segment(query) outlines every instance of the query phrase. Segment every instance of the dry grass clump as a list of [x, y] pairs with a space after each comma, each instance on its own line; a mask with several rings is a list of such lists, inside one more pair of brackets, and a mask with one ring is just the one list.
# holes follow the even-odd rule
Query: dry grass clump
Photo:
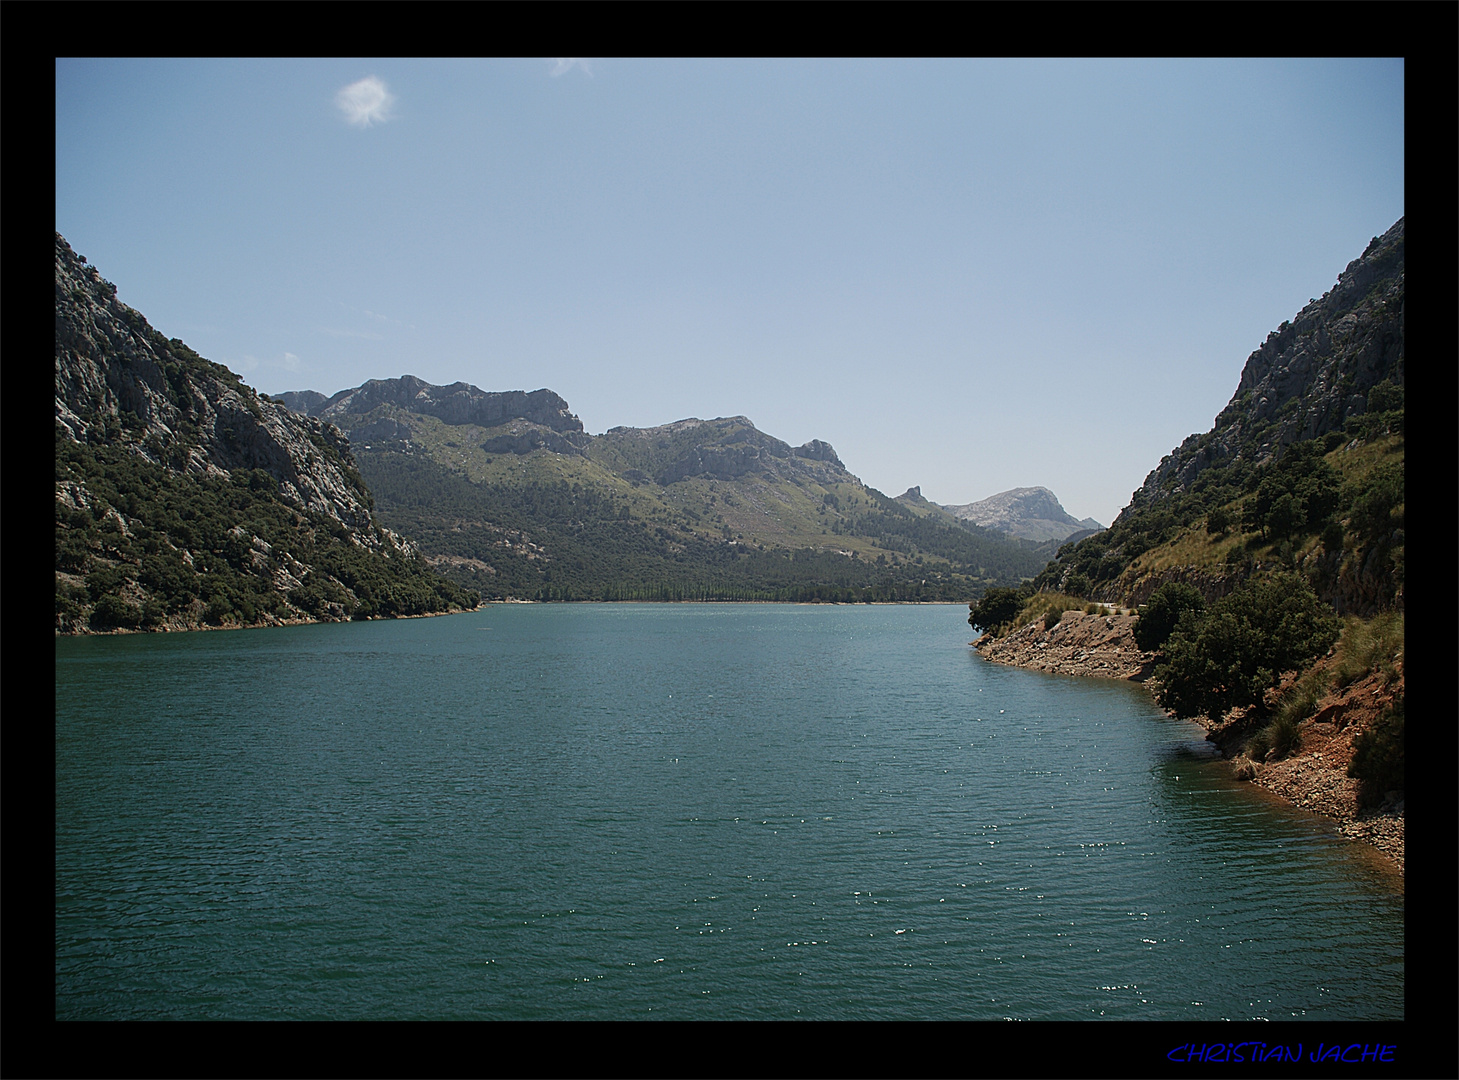
[[1270, 752], [1275, 759], [1280, 760], [1301, 746], [1301, 722], [1317, 712], [1317, 705], [1326, 689], [1326, 676], [1312, 677], [1316, 674], [1311, 671], [1283, 695], [1269, 723], [1246, 741], [1246, 757], [1261, 763]]
[[1396, 664], [1403, 659], [1404, 641], [1404, 616], [1402, 612], [1383, 612], [1367, 622], [1351, 616], [1346, 620], [1342, 636], [1337, 646], [1336, 657], [1331, 669], [1338, 688], [1343, 688], [1373, 672], [1380, 672], [1389, 683], [1397, 677]]
[[[1057, 624], [1064, 611], [1082, 611], [1086, 605], [1086, 599], [1055, 592], [1041, 592], [1035, 594], [1027, 600], [1013, 624], [1015, 628], [1022, 628], [1039, 621], [1044, 621], [1046, 626], [1051, 627]], [[1060, 612], [1056, 617], [1051, 613], [1056, 609]]]

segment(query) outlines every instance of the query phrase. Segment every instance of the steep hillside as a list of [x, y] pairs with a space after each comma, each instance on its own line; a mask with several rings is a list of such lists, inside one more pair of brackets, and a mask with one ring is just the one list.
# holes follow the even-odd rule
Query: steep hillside
[[[1404, 219], [1398, 221], [1344, 269], [1333, 289], [1306, 305], [1293, 319], [1274, 330], [1246, 362], [1235, 394], [1207, 434], [1190, 436], [1147, 477], [1125, 514], [1187, 490], [1206, 469], [1223, 462], [1240, 461], [1258, 464], [1280, 456], [1284, 448], [1296, 442], [1319, 440], [1336, 431], [1356, 435], [1366, 414], [1390, 411], [1395, 405], [1390, 393], [1380, 392], [1380, 401], [1369, 401], [1374, 388], [1404, 386]], [[1396, 404], [1401, 411], [1401, 392]]]
[[[984, 656], [1019, 665], [1085, 674], [1094, 638], [1080, 639], [1080, 625], [1097, 630], [1105, 653], [1146, 659], [1133, 677], [1149, 675], [1157, 700], [1175, 715], [1200, 720], [1239, 776], [1339, 822], [1345, 834], [1366, 840], [1395, 858], [1401, 872], [1404, 859], [1404, 283], [1402, 219], [1344, 270], [1335, 288], [1277, 329], [1247, 362], [1235, 395], [1207, 434], [1189, 437], [1153, 471], [1108, 531], [1065, 545], [1035, 581], [1017, 591], [989, 591], [969, 619], [990, 631], [977, 643]], [[1137, 620], [1091, 614], [1067, 626], [1061, 612], [1088, 600], [1140, 607]]]
[[337, 393], [331, 399], [305, 390], [282, 398], [342, 426], [385, 522], [418, 540], [425, 555], [444, 573], [490, 597], [557, 599], [681, 598], [867, 600], [966, 600], [993, 584], [1012, 584], [1032, 576], [1045, 562], [1032, 547], [963, 526], [931, 504], [911, 505], [866, 487], [846, 469], [830, 445], [816, 439], [796, 448], [757, 429], [746, 417], [684, 420], [647, 429], [619, 427], [597, 436], [587, 435], [562, 399], [550, 391], [491, 393], [461, 383], [439, 388], [407, 376]]
[[1401, 219], [1343, 272], [1334, 288], [1279, 328], [1248, 358], [1235, 394], [1207, 434], [1190, 436], [1153, 470], [1108, 531], [1067, 546], [1036, 580], [1039, 587], [1086, 593], [1111, 602], [1141, 604], [1164, 580], [1188, 580], [1214, 600], [1254, 573], [1280, 566], [1303, 569], [1320, 595], [1341, 613], [1370, 614], [1403, 601], [1404, 224]]
[[177, 339], [165, 339], [57, 234], [55, 353], [56, 461], [56, 628], [58, 632], [241, 625], [437, 612], [474, 604], [476, 600], [429, 570], [404, 541], [374, 522], [369, 496], [341, 432], [329, 424], [299, 415], [258, 395], [226, 367], [206, 361]]

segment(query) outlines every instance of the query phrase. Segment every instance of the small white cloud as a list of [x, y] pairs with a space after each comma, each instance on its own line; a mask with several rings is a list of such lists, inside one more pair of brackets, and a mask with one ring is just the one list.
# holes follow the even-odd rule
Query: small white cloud
[[347, 86], [338, 92], [335, 99], [347, 122], [358, 127], [365, 128], [376, 122], [384, 122], [390, 119], [390, 110], [396, 99], [389, 91], [385, 83], [376, 76], [371, 75]]
[[585, 58], [554, 58], [554, 66], [550, 73], [554, 77], [559, 77], [569, 71], [574, 67], [578, 67], [591, 78], [592, 74], [589, 60]]
[[300, 362], [298, 356], [286, 351], [283, 356], [283, 366], [291, 371], [297, 371]]

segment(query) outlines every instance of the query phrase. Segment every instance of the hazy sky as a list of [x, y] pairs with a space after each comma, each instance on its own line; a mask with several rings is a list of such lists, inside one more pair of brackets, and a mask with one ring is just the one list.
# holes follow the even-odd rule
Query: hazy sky
[[934, 502], [965, 503], [1017, 486], [1049, 486], [1072, 514], [1109, 523], [1150, 470], [1189, 433], [1206, 431], [1234, 391], [1246, 357], [1404, 213], [1404, 69], [1402, 60], [1280, 61], [413, 61], [369, 60], [58, 61], [56, 69], [56, 228], [154, 325], [270, 393], [309, 388], [325, 393], [400, 374], [494, 390], [550, 388], [565, 397], [589, 431], [740, 414], [790, 444], [825, 438], [854, 474], [892, 496], [915, 484]]

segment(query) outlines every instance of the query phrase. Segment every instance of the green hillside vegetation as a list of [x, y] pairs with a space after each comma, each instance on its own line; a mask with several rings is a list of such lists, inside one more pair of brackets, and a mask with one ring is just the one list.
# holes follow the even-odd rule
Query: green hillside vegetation
[[1382, 420], [1369, 439], [1334, 433], [1321, 443], [1295, 443], [1280, 460], [1253, 467], [1241, 461], [1212, 465], [1189, 488], [1151, 505], [1131, 507], [1105, 532], [1068, 546], [1035, 579], [1036, 588], [1054, 588], [1124, 604], [1139, 596], [1142, 585], [1172, 571], [1203, 571], [1209, 576], [1244, 578], [1261, 567], [1282, 567], [1306, 573], [1319, 596], [1331, 603], [1343, 597], [1347, 608], [1371, 613], [1392, 605], [1401, 594], [1404, 580], [1403, 488], [1404, 444], [1401, 425]]
[[[1270, 710], [1267, 695], [1287, 672], [1302, 671], [1338, 640], [1341, 625], [1335, 605], [1368, 617], [1349, 616], [1341, 654], [1347, 680], [1379, 668], [1396, 633], [1401, 648], [1404, 556], [1404, 439], [1391, 420], [1363, 425], [1372, 438], [1342, 436], [1319, 443], [1294, 444], [1280, 460], [1256, 467], [1215, 466], [1200, 475], [1189, 491], [1128, 512], [1107, 532], [1070, 546], [1025, 589], [1020, 619], [1027, 622], [1048, 600], [1090, 596], [1128, 604], [1148, 582], [1164, 581], [1143, 604], [1135, 632], [1141, 648], [1164, 650], [1154, 678], [1158, 701], [1178, 716], [1220, 716], [1246, 706], [1263, 716]], [[1298, 726], [1327, 687], [1307, 678], [1278, 703], [1257, 749], [1286, 753], [1294, 747]], [[1171, 579], [1173, 574], [1231, 590], [1210, 603], [1195, 586]], [[1378, 640], [1377, 652], [1358, 645]]]
[[1047, 626], [1080, 598], [1139, 609], [1133, 642], [1143, 651], [1158, 651], [1152, 686], [1161, 705], [1181, 718], [1205, 717], [1219, 730], [1228, 714], [1239, 713], [1224, 733], [1257, 761], [1284, 756], [1300, 746], [1303, 724], [1333, 689], [1371, 678], [1394, 702], [1356, 741], [1351, 776], [1362, 780], [1363, 800], [1371, 805], [1403, 791], [1403, 616], [1405, 583], [1403, 225], [1402, 219], [1341, 274], [1337, 286], [1279, 327], [1248, 359], [1237, 392], [1206, 434], [1190, 436], [1160, 462], [1109, 530], [1064, 545], [1039, 575], [1016, 589], [992, 589], [970, 610], [970, 622], [999, 636], [1042, 615]]
[[[1262, 760], [1272, 749], [1282, 758], [1301, 746], [1300, 724], [1315, 714], [1324, 695], [1375, 674], [1385, 687], [1397, 681], [1404, 654], [1404, 620], [1401, 612], [1388, 611], [1366, 621], [1350, 615], [1345, 621], [1330, 664], [1313, 666], [1301, 674], [1274, 704], [1269, 721], [1249, 739], [1244, 751], [1255, 760]], [[1382, 722], [1371, 732], [1360, 737], [1359, 745], [1375, 744], [1368, 757], [1360, 757], [1348, 774], [1365, 781], [1364, 802], [1378, 802], [1385, 791], [1402, 787], [1402, 707], [1399, 703], [1397, 728]], [[1388, 767], [1395, 756], [1399, 763], [1397, 781]], [[1387, 744], [1396, 737], [1396, 747]]]
[[478, 448], [493, 437], [491, 429], [464, 430], [424, 423], [410, 414], [410, 441], [354, 446], [357, 462], [374, 495], [381, 522], [415, 540], [439, 571], [493, 599], [649, 600], [654, 599], [786, 600], [839, 602], [968, 600], [990, 584], [1028, 579], [1043, 565], [1029, 549], [907, 507], [841, 474], [844, 479], [750, 473], [728, 479], [701, 474], [658, 485], [643, 466], [665, 467], [672, 457], [635, 456], [612, 444], [584, 455], [537, 449], [524, 454], [486, 454]]
[[435, 574], [417, 558], [383, 545], [380, 553], [362, 549], [338, 521], [301, 511], [278, 498], [279, 482], [264, 470], [237, 470], [223, 476], [177, 472], [139, 457], [121, 445], [83, 445], [66, 438], [57, 427], [56, 480], [85, 490], [89, 506], [56, 501], [56, 614], [59, 627], [84, 617], [90, 629], [156, 629], [169, 624], [252, 625], [268, 617], [282, 621], [303, 618], [337, 619], [411, 615], [475, 606], [477, 597]]

